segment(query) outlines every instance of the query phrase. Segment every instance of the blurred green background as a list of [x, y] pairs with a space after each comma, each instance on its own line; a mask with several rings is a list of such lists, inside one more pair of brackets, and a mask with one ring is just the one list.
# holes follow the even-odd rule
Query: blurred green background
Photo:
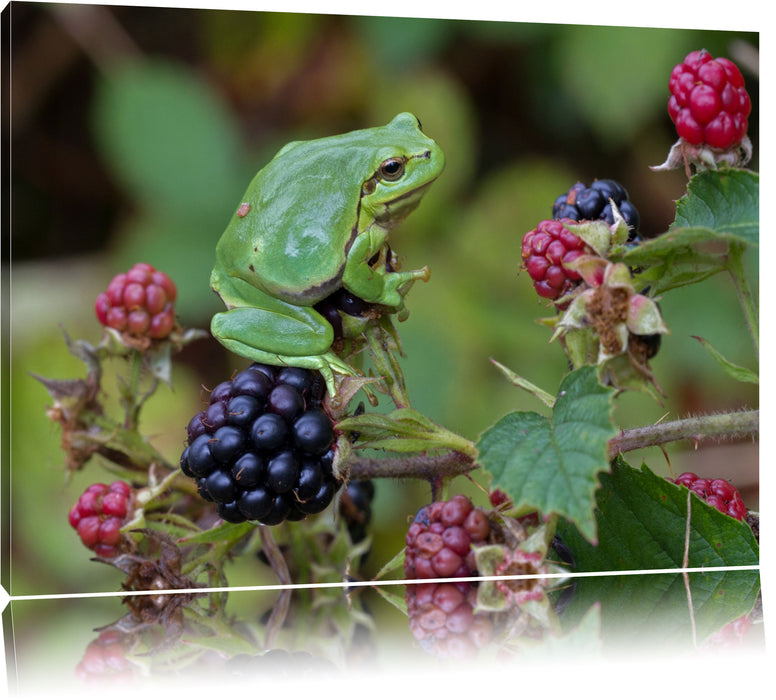
[[[751, 169], [758, 170], [758, 33], [224, 11], [15, 3], [12, 8], [12, 299], [11, 414], [12, 594], [17, 595], [118, 589], [121, 573], [93, 562], [66, 521], [68, 510], [88, 484], [111, 477], [94, 462], [65, 486], [59, 429], [46, 419], [47, 393], [28, 373], [60, 378], [83, 377], [84, 366], [67, 352], [61, 330], [96, 343], [101, 335], [92, 302], [114, 275], [141, 259], [169, 273], [179, 286], [178, 315], [182, 325], [205, 328], [221, 304], [207, 285], [217, 241], [253, 174], [285, 143], [386, 123], [400, 111], [413, 111], [447, 155], [447, 170], [391, 241], [407, 267], [431, 266], [431, 282], [416, 285], [407, 299], [411, 317], [398, 327], [406, 350], [405, 374], [416, 409], [472, 439], [509, 410], [543, 410], [535, 399], [509, 385], [488, 360], [492, 357], [554, 394], [567, 368], [561, 351], [535, 319], [550, 314], [524, 274], [518, 276], [521, 236], [551, 214], [552, 201], [577, 180], [612, 177], [625, 185], [640, 213], [644, 237], [665, 231], [687, 183], [683, 172], [655, 173], [648, 166], [662, 163], [677, 136], [666, 112], [669, 72], [688, 52], [702, 47], [738, 62], [754, 104], [749, 133], [756, 149]], [[721, 277], [667, 295], [660, 305], [671, 330], [652, 366], [668, 397], [663, 407], [644, 394], [621, 397], [615, 417], [624, 428], [697, 412], [758, 405], [757, 389], [726, 377], [691, 336], [704, 336], [734, 362], [755, 369], [756, 363], [731, 284]], [[174, 391], [163, 386], [145, 408], [144, 429], [171, 461], [178, 460], [189, 418], [200, 408], [200, 386], [211, 387], [247, 364], [210, 339], [194, 343], [175, 358]], [[371, 564], [376, 568], [401, 549], [407, 518], [429, 498], [426, 484], [378, 482]], [[757, 507], [757, 447], [751, 443], [692, 453], [685, 444], [669, 450], [672, 469], [713, 473], [736, 482], [750, 507]], [[232, 584], [266, 583], [268, 571], [252, 561], [226, 568]], [[657, 448], [642, 455], [655, 471], [669, 473], [665, 457]], [[458, 479], [455, 489], [477, 495], [469, 481]], [[749, 261], [756, 289], [757, 258], [750, 253]]]

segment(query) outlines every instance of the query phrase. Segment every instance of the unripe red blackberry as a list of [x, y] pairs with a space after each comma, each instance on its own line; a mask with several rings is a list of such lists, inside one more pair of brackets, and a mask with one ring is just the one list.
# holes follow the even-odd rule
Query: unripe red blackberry
[[746, 136], [748, 127], [748, 118], [751, 112], [751, 100], [745, 88], [743, 77], [735, 64], [726, 58], [713, 59], [709, 52], [704, 49], [688, 53], [683, 62], [673, 68], [669, 81], [670, 97], [668, 101], [668, 112], [681, 139], [694, 146], [705, 144], [717, 150], [728, 150], [740, 144]]
[[544, 220], [534, 229], [526, 233], [523, 238], [521, 253], [523, 264], [532, 279], [535, 290], [542, 297], [555, 300], [570, 290], [581, 278], [579, 273], [567, 267], [568, 264], [588, 251], [584, 242], [565, 227], [565, 223], [574, 223], [570, 218], [556, 220]]
[[125, 481], [115, 481], [109, 485], [98, 483], [90, 485], [71, 509], [68, 516], [69, 523], [78, 533], [84, 545], [103, 558], [111, 558], [117, 555], [126, 539], [119, 529], [131, 518], [133, 494], [131, 487]]
[[407, 585], [405, 595], [410, 631], [424, 650], [437, 657], [458, 659], [470, 657], [490, 642], [493, 634], [493, 626], [489, 615], [481, 613], [475, 615], [477, 589], [469, 582], [431, 582]]
[[476, 575], [476, 564], [471, 546], [485, 542], [491, 529], [484, 511], [476, 509], [468, 497], [458, 494], [446, 502], [438, 501], [420, 509], [407, 532], [404, 567], [406, 578], [414, 579], [446, 578], [450, 577], [461, 578]]
[[745, 614], [727, 624], [722, 628], [711, 635], [703, 642], [702, 647], [705, 650], [709, 649], [718, 650], [727, 650], [734, 649], [741, 646], [745, 640], [751, 628], [751, 619], [749, 615]]
[[668, 479], [673, 483], [685, 486], [698, 496], [721, 512], [726, 514], [738, 520], [743, 520], [746, 515], [746, 508], [737, 489], [725, 479], [710, 479], [702, 478], [691, 472], [685, 472], [675, 479]]
[[127, 660], [125, 647], [122, 634], [114, 629], [102, 630], [96, 639], [89, 643], [81, 660], [76, 667], [75, 674], [80, 680], [85, 682], [125, 684], [135, 680], [134, 666]]
[[137, 338], [164, 339], [170, 334], [175, 324], [175, 313], [174, 304], [177, 294], [176, 286], [166, 273], [156, 270], [149, 263], [137, 263], [127, 272], [116, 275], [103, 293], [98, 296], [95, 302], [95, 312], [99, 322], [103, 325]]
[[228, 522], [256, 521], [269, 526], [285, 520], [299, 520], [325, 510], [343, 483], [332, 474], [336, 439], [332, 420], [323, 408], [325, 384], [319, 373], [299, 368], [280, 368], [254, 363], [230, 380], [219, 383], [211, 393], [208, 406], [193, 417], [187, 427], [187, 444], [180, 458], [181, 471], [196, 481], [198, 492], [204, 499], [215, 503], [219, 515]]

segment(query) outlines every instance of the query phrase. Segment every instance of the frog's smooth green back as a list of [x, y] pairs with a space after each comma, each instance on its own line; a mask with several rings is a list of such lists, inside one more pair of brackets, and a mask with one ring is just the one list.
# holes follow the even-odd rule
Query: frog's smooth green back
[[359, 212], [363, 183], [371, 177], [384, 159], [398, 155], [412, 155], [436, 145], [419, 131], [417, 119], [404, 113], [398, 116], [388, 125], [310, 141], [301, 141], [288, 144], [255, 176], [241, 202], [250, 204], [249, 213], [241, 217], [236, 212], [218, 245], [217, 258], [222, 270], [239, 277], [279, 298], [298, 302], [302, 299], [311, 304], [326, 296], [338, 286], [348, 250], [358, 232]]

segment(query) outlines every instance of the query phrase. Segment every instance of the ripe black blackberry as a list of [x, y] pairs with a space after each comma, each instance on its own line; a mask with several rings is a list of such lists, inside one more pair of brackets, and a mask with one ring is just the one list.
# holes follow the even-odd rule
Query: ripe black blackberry
[[181, 456], [180, 464], [182, 472], [196, 481], [198, 492], [203, 498], [216, 504], [218, 515], [228, 522], [256, 521], [266, 525], [274, 525], [286, 520], [300, 520], [311, 514], [323, 511], [332, 501], [342, 482], [335, 477], [332, 470], [336, 439], [332, 421], [323, 408], [325, 384], [318, 373], [299, 368], [280, 368], [254, 363], [231, 380], [220, 383], [211, 393], [208, 407], [194, 416], [187, 427], [187, 445]]
[[610, 200], [613, 200], [629, 227], [629, 241], [636, 240], [639, 223], [639, 215], [637, 209], [629, 199], [626, 189], [616, 181], [609, 179], [600, 179], [593, 182], [589, 188], [582, 182], [575, 183], [568, 191], [557, 198], [552, 209], [552, 219], [557, 220], [567, 218], [577, 222], [585, 220], [604, 220], [611, 225], [615, 222]]

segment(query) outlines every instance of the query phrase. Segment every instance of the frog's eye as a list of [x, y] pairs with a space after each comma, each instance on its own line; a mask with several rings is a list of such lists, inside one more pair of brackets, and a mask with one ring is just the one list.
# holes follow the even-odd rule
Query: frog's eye
[[378, 174], [381, 179], [388, 181], [395, 181], [401, 178], [404, 173], [405, 164], [403, 159], [398, 157], [393, 157], [382, 162], [378, 169]]

